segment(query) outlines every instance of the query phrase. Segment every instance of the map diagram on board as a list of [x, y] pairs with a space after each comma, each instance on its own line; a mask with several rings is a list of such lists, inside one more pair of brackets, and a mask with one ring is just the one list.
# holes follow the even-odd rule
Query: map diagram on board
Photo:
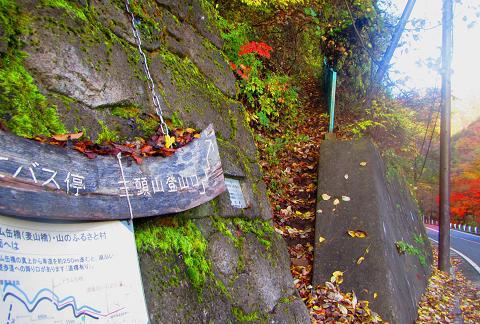
[[27, 221], [0, 216], [0, 323], [14, 324], [27, 323], [63, 323], [67, 324], [86, 323], [148, 323], [148, 317], [139, 269], [132, 225], [124, 221], [65, 224]]

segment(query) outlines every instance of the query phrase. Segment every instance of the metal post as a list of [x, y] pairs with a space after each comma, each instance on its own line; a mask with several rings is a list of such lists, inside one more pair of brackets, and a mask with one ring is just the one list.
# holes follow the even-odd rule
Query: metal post
[[440, 182], [439, 186], [440, 194], [440, 210], [439, 218], [440, 222], [439, 231], [439, 257], [438, 266], [439, 270], [450, 273], [450, 231], [448, 226], [450, 217], [450, 141], [451, 131], [450, 127], [451, 121], [451, 70], [452, 50], [453, 38], [452, 40], [453, 0], [443, 0], [443, 24], [442, 41], [442, 89], [441, 93], [442, 101], [441, 126], [440, 137]]
[[330, 68], [329, 69], [329, 73], [331, 73], [330, 83], [329, 108], [329, 113], [330, 117], [329, 124], [329, 133], [333, 133], [334, 125], [335, 104], [336, 86], [337, 72]]

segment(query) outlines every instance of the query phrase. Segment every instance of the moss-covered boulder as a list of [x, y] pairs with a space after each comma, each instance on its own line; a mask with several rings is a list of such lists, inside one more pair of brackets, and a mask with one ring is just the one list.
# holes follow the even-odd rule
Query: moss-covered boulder
[[137, 243], [141, 257], [140, 261], [146, 296], [152, 322], [157, 323], [175, 323], [189, 321], [198, 321], [204, 323], [217, 323], [240, 322], [308, 323], [308, 313], [302, 301], [297, 297], [288, 270], [290, 262], [284, 251], [286, 247], [283, 239], [277, 236], [267, 221], [212, 217], [195, 220], [183, 220], [178, 218], [149, 221], [138, 226]]

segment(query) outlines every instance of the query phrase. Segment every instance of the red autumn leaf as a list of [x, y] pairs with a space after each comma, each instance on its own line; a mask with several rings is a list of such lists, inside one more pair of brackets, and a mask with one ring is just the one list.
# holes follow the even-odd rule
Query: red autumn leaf
[[132, 154], [131, 156], [135, 161], [137, 164], [141, 164], [143, 161], [142, 157], [139, 156], [135, 154]]
[[83, 153], [85, 154], [87, 158], [92, 159], [96, 158], [97, 154], [93, 152], [89, 151], [84, 151]]
[[153, 147], [150, 145], [146, 145], [141, 148], [141, 153], [146, 154], [147, 154], [152, 151]]

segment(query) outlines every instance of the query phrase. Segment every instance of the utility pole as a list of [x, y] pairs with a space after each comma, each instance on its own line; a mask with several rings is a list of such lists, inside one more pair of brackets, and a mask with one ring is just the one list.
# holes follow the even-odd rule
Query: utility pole
[[442, 38], [442, 79], [441, 102], [441, 119], [440, 142], [440, 182], [439, 189], [440, 193], [439, 220], [439, 254], [438, 269], [445, 272], [450, 272], [450, 230], [449, 226], [450, 220], [450, 142], [451, 130], [450, 126], [451, 122], [451, 66], [453, 38], [453, 29], [452, 25], [453, 17], [453, 0], [443, 0]]

